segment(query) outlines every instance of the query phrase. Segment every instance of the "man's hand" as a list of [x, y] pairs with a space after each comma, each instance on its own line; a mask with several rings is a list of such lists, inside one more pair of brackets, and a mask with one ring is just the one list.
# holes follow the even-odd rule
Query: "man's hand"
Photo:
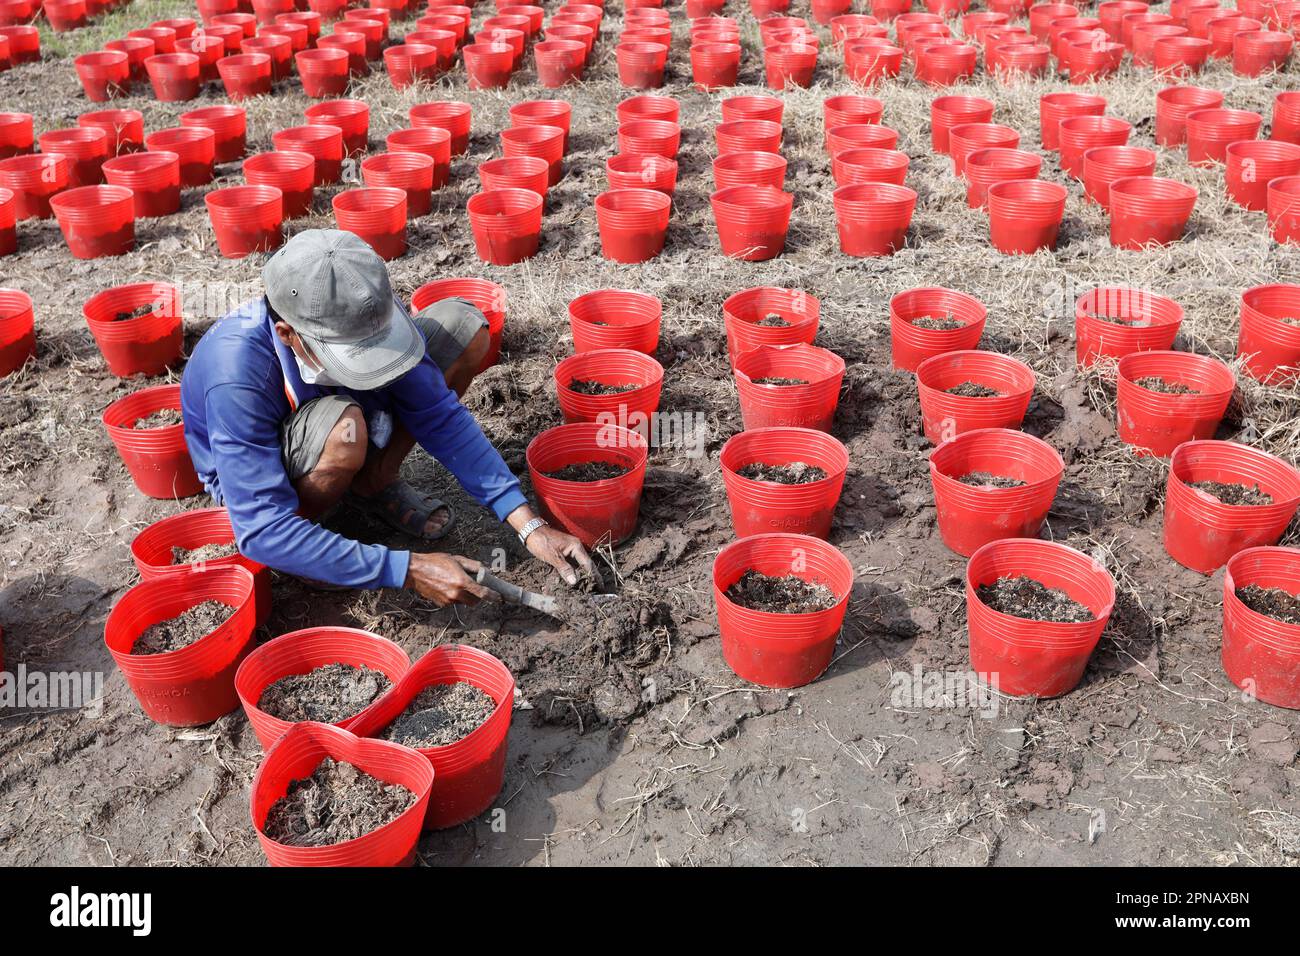
[[573, 567], [574, 563], [589, 576], [594, 576], [594, 567], [590, 557], [580, 541], [575, 537], [553, 527], [544, 525], [538, 528], [529, 535], [526, 542], [527, 549], [536, 557], [548, 563], [558, 571], [569, 586], [577, 585], [578, 578]]
[[405, 586], [443, 607], [454, 603], [472, 605], [489, 596], [492, 592], [475, 582], [473, 576], [481, 567], [479, 562], [462, 556], [439, 553], [420, 553], [412, 552]]

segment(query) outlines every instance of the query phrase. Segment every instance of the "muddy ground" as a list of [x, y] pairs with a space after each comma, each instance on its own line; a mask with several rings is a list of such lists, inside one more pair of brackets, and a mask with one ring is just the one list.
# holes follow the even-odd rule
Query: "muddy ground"
[[[838, 253], [820, 119], [822, 98], [851, 89], [827, 41], [814, 89], [786, 94], [787, 183], [797, 196], [787, 254], [767, 263], [730, 262], [720, 255], [707, 201], [719, 98], [689, 89], [686, 25], [677, 3], [669, 92], [683, 101], [681, 175], [665, 254], [641, 267], [601, 259], [593, 206], [615, 138], [617, 4], [612, 3], [588, 83], [557, 93], [575, 105], [567, 176], [551, 193], [539, 256], [513, 268], [486, 267], [476, 259], [463, 209], [512, 103], [540, 94], [528, 70], [504, 93], [467, 93], [461, 72], [428, 89], [395, 93], [381, 74], [355, 87], [372, 105], [371, 149], [422, 99], [465, 98], [474, 104], [474, 140], [391, 272], [403, 295], [432, 278], [478, 274], [502, 283], [510, 296], [503, 362], [476, 381], [465, 401], [517, 471], [531, 436], [560, 421], [550, 370], [571, 348], [565, 306], [577, 294], [606, 286], [646, 289], [663, 299], [664, 411], [700, 415], [708, 432], [700, 446], [653, 450], [637, 536], [613, 553], [626, 603], [596, 626], [569, 627], [503, 606], [438, 610], [406, 593], [323, 594], [278, 577], [267, 637], [304, 626], [341, 623], [385, 634], [416, 656], [440, 641], [466, 641], [505, 659], [521, 686], [499, 814], [423, 840], [420, 859], [429, 864], [1097, 864], [1293, 864], [1300, 853], [1300, 716], [1243, 699], [1218, 664], [1221, 575], [1206, 578], [1173, 564], [1159, 544], [1165, 464], [1131, 457], [1113, 433], [1113, 389], [1073, 371], [1072, 300], [1096, 283], [1130, 283], [1172, 296], [1188, 309], [1179, 346], [1231, 359], [1240, 290], [1267, 281], [1297, 281], [1297, 259], [1267, 241], [1262, 218], [1226, 201], [1220, 170], [1190, 170], [1181, 153], [1162, 151], [1157, 173], [1197, 184], [1201, 196], [1186, 240], [1166, 250], [1123, 254], [1108, 246], [1105, 218], [1072, 183], [1060, 248], [1054, 255], [1006, 258], [989, 249], [984, 215], [966, 209], [947, 160], [929, 153], [928, 91], [909, 80], [884, 87], [885, 123], [899, 129], [920, 201], [906, 249], [886, 260], [852, 260]], [[138, 278], [185, 282], [188, 345], [257, 279], [262, 259], [220, 260], [198, 189], [188, 191], [181, 214], [142, 225], [134, 255], [89, 263], [72, 260], [54, 223], [22, 225], [22, 251], [0, 265], [3, 284], [26, 289], [37, 301], [38, 361], [0, 384], [0, 605], [8, 667], [105, 672], [103, 715], [0, 713], [0, 861], [13, 864], [262, 864], [248, 816], [248, 787], [261, 753], [242, 713], [182, 732], [143, 718], [102, 643], [106, 612], [136, 577], [127, 545], [145, 524], [207, 501], [150, 501], [135, 491], [98, 421], [109, 401], [154, 381], [120, 381], [109, 375], [80, 317], [80, 303], [104, 287]], [[975, 294], [990, 310], [983, 347], [1018, 355], [1037, 370], [1039, 386], [1025, 426], [1060, 450], [1069, 465], [1045, 533], [1103, 559], [1120, 584], [1120, 605], [1079, 689], [1057, 701], [999, 701], [994, 715], [969, 706], [917, 707], [891, 693], [892, 675], [967, 669], [961, 560], [938, 540], [913, 380], [890, 370], [886, 306], [893, 293], [933, 283]], [[816, 683], [788, 693], [743, 685], [722, 661], [710, 591], [711, 558], [733, 537], [717, 462], [718, 448], [741, 425], [724, 349], [720, 303], [732, 292], [764, 283], [805, 289], [822, 300], [820, 342], [849, 363], [834, 431], [853, 458], [832, 537], [858, 571], [835, 663]], [[482, 559], [505, 548], [515, 581], [554, 585], [439, 467], [417, 453], [409, 475], [456, 506], [462, 517], [447, 547]], [[40, 130], [70, 125], [87, 105], [66, 59], [0, 73], [0, 108], [35, 112]], [[1295, 394], [1245, 385], [1222, 431], [1294, 460], [1300, 427]], [[1115, 114], [1135, 122], [1134, 144], [1151, 146], [1155, 83], [1127, 70], [1098, 85]], [[1056, 78], [1009, 87], [984, 79], [975, 84], [1036, 150], [1038, 95], [1066, 86]], [[250, 150], [269, 149], [272, 130], [295, 124], [308, 101], [291, 86], [250, 104]], [[1266, 113], [1275, 89], [1297, 87], [1294, 74], [1244, 81], [1219, 64], [1202, 81], [1228, 91], [1227, 105]], [[106, 24], [58, 41], [70, 53], [185, 7], [138, 2]], [[756, 27], [746, 12], [743, 82], [761, 89]], [[134, 97], [150, 128], [167, 127], [185, 107]], [[366, 539], [401, 543], [355, 515], [339, 516], [338, 528]], [[333, 223], [326, 195], [292, 231]], [[240, 182], [235, 164], [214, 185]], [[1062, 179], [1050, 158], [1043, 176]]]

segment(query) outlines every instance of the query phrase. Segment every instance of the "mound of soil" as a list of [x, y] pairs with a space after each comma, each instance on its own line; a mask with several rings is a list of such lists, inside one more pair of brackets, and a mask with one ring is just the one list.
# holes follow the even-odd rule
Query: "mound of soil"
[[568, 386], [570, 390], [580, 394], [589, 395], [609, 395], [620, 394], [636, 390], [639, 386], [634, 384], [622, 385], [612, 385], [590, 380], [575, 379], [571, 380]]
[[1225, 504], [1235, 506], [1267, 505], [1273, 503], [1273, 497], [1255, 485], [1248, 485], [1241, 483], [1228, 483], [1211, 481], [1190, 482], [1191, 487], [1210, 495]]
[[239, 554], [236, 543], [230, 542], [220, 544], [216, 543], [204, 545], [195, 549], [187, 549], [174, 545], [171, 552], [172, 564], [177, 565], [219, 560]]
[[1094, 616], [1090, 609], [1071, 598], [1063, 591], [1045, 586], [1041, 582], [1026, 576], [1002, 577], [992, 584], [981, 585], [977, 590], [977, 596], [988, 606], [1002, 613], [1031, 620], [1062, 623], [1078, 623], [1093, 620]]
[[208, 600], [189, 608], [177, 616], [150, 626], [136, 640], [131, 649], [132, 655], [153, 655], [177, 650], [186, 647], [210, 633], [226, 621], [235, 612], [232, 607], [214, 600]]
[[771, 576], [749, 569], [725, 591], [725, 596], [735, 604], [753, 610], [785, 614], [808, 613], [826, 610], [836, 605], [838, 599], [832, 590], [824, 584], [808, 582], [793, 575]]
[[785, 484], [800, 484], [823, 480], [827, 477], [826, 471], [820, 467], [803, 462], [796, 461], [787, 464], [777, 465], [766, 464], [757, 462], [746, 465], [737, 470], [737, 474], [747, 479]]
[[153, 304], [144, 304], [132, 310], [119, 312], [114, 317], [114, 321], [124, 321], [142, 318], [152, 315], [157, 311]]
[[326, 758], [307, 779], [291, 781], [285, 796], [276, 801], [269, 810], [263, 828], [267, 836], [281, 844], [298, 847], [319, 847], [333, 845], [357, 838], [391, 822], [416, 803], [416, 795], [401, 785], [386, 784], [348, 763]]
[[183, 420], [180, 410], [171, 408], [164, 408], [136, 420], [131, 427], [138, 430], [145, 430], [161, 428], [182, 424]]
[[1135, 384], [1143, 388], [1153, 391], [1168, 394], [1199, 394], [1199, 390], [1180, 383], [1170, 382], [1157, 376], [1148, 376], [1135, 380]]
[[788, 378], [772, 376], [757, 378], [750, 380], [755, 384], [783, 387], [809, 384], [808, 380], [793, 378]]
[[258, 709], [278, 719], [290, 722], [310, 720], [326, 723], [334, 723], [351, 717], [363, 710], [390, 687], [390, 681], [383, 673], [363, 666], [332, 663], [302, 674], [287, 676], [276, 681], [264, 690], [257, 704]]
[[963, 328], [964, 324], [949, 314], [948, 316], [919, 316], [910, 320], [913, 325], [917, 327], [930, 330], [945, 331]]
[[965, 397], [995, 397], [1003, 394], [996, 389], [968, 380], [945, 390], [946, 393]]
[[616, 478], [628, 473], [630, 469], [611, 462], [592, 461], [588, 462], [573, 463], [555, 471], [545, 473], [548, 477], [558, 480], [577, 482], [594, 482]]
[[1280, 588], [1249, 585], [1235, 591], [1236, 595], [1248, 608], [1284, 623], [1300, 625], [1300, 597]]
[[765, 327], [788, 327], [792, 324], [778, 313], [769, 313], [761, 319], [757, 321], [757, 325]]
[[965, 484], [978, 487], [1011, 488], [1027, 485], [1025, 481], [1007, 476], [997, 475], [986, 471], [973, 471], [958, 477], [958, 481]]
[[412, 748], [425, 748], [449, 745], [465, 737], [484, 723], [494, 712], [496, 703], [491, 696], [469, 682], [431, 685], [420, 692], [407, 707], [381, 734], [383, 738]]

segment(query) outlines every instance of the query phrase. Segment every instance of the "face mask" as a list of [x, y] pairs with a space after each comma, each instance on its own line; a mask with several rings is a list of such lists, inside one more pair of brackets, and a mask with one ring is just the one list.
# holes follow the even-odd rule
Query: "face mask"
[[305, 384], [327, 387], [339, 387], [339, 383], [333, 379], [325, 369], [317, 370], [307, 366], [297, 354], [293, 352], [300, 376]]

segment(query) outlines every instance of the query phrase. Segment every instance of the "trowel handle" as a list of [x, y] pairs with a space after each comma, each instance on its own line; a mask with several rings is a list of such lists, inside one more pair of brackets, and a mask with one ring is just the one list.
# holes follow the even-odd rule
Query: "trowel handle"
[[506, 601], [528, 607], [546, 614], [554, 614], [557, 608], [555, 599], [539, 593], [527, 590], [494, 575], [483, 566], [474, 574], [477, 583], [497, 593]]

